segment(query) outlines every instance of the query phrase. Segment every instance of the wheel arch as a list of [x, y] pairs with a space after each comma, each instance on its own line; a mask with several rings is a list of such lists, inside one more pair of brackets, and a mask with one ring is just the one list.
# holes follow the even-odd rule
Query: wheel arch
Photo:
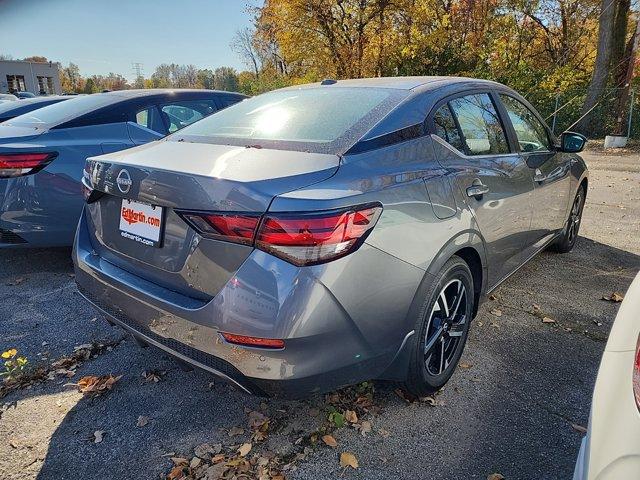
[[[473, 316], [476, 314], [487, 285], [487, 275], [486, 256], [483, 238], [480, 233], [474, 230], [466, 230], [451, 238], [440, 250], [431, 262], [418, 287], [407, 314], [405, 325], [413, 325], [425, 299], [426, 294], [435, 280], [437, 274], [447, 261], [454, 256], [459, 256], [469, 266], [474, 282], [474, 307]], [[408, 332], [403, 343], [388, 368], [377, 378], [388, 380], [403, 381], [406, 376], [410, 353], [411, 338], [416, 332]]]

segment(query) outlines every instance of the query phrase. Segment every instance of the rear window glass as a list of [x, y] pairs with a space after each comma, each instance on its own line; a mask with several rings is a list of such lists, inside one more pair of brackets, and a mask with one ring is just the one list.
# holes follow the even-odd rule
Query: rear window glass
[[275, 91], [245, 100], [184, 128], [176, 135], [217, 143], [274, 148], [327, 152], [343, 150], [345, 146], [356, 141], [379, 120], [404, 98], [405, 92], [391, 89], [318, 87]]
[[6, 124], [17, 126], [31, 126], [43, 128], [50, 128], [77, 117], [97, 109], [123, 100], [121, 96], [100, 94], [91, 94], [93, 95], [82, 96], [50, 105], [16, 117], [6, 122]]
[[38, 99], [33, 101], [28, 99], [17, 102], [10, 102], [0, 103], [0, 114], [8, 112], [15, 114], [20, 114], [35, 110], [43, 107], [49, 105], [65, 100], [64, 98], [62, 99], [50, 99], [42, 100]]

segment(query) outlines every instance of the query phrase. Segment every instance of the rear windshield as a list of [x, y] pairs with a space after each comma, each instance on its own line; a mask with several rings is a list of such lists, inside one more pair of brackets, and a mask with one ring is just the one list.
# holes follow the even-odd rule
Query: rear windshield
[[63, 98], [59, 99], [55, 98], [49, 99], [30, 99], [22, 100], [19, 102], [10, 102], [0, 103], [0, 114], [8, 112], [21, 114], [19, 113], [25, 112], [32, 111], [39, 108], [65, 100], [67, 99]]
[[115, 95], [93, 94], [92, 95], [82, 96], [57, 103], [23, 114], [5, 122], [5, 124], [16, 126], [31, 126], [41, 128], [51, 128], [62, 123], [97, 109], [123, 100], [123, 98]]
[[273, 148], [329, 153], [341, 153], [353, 144], [406, 96], [406, 92], [394, 89], [371, 88], [319, 87], [315, 88], [289, 89], [276, 91], [245, 100], [186, 127], [171, 137], [172, 141], [183, 139], [190, 141]]

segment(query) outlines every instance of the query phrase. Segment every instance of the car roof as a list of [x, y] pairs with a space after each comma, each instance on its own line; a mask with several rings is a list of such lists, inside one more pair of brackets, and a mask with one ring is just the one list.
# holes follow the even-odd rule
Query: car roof
[[244, 96], [242, 94], [235, 92], [231, 92], [218, 90], [200, 89], [182, 89], [177, 88], [173, 89], [138, 89], [122, 90], [99, 93], [99, 95], [115, 96], [125, 98], [136, 98], [157, 95], [169, 95], [178, 93], [209, 94], [218, 94]]
[[436, 76], [402, 76], [398, 77], [384, 77], [338, 80], [327, 80], [320, 82], [296, 86], [286, 87], [286, 89], [309, 88], [353, 87], [356, 88], [390, 88], [417, 92], [435, 89], [446, 85], [459, 84], [473, 84], [484, 85], [488, 87], [494, 87], [501, 84], [487, 80], [464, 77]]

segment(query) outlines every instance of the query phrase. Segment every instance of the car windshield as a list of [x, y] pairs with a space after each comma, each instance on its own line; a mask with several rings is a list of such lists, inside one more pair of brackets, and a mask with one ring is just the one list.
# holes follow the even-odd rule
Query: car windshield
[[236, 145], [336, 153], [353, 144], [406, 96], [406, 92], [400, 90], [377, 88], [318, 87], [314, 88], [289, 89], [270, 92], [238, 103], [193, 124], [185, 128], [169, 140], [187, 140]]
[[51, 128], [64, 122], [102, 107], [121, 101], [122, 97], [113, 95], [97, 94], [92, 94], [75, 98], [44, 107], [16, 117], [6, 122], [5, 125], [20, 126], [29, 126], [41, 128]]

